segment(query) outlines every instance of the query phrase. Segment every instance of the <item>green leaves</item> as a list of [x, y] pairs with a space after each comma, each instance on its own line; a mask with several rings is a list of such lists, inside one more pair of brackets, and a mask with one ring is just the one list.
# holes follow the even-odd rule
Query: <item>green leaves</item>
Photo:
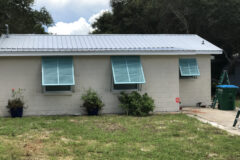
[[120, 106], [126, 113], [127, 115], [142, 116], [146, 116], [155, 108], [154, 101], [151, 97], [150, 98], [146, 92], [144, 95], [140, 95], [138, 92], [134, 91], [129, 94], [122, 92], [120, 96], [119, 95]]
[[0, 3], [0, 9], [1, 7], [0, 16], [0, 34], [4, 34], [5, 32], [4, 27], [5, 29], [5, 24], [9, 24], [10, 33], [34, 33], [41, 34], [46, 33], [44, 29], [44, 27], [48, 27], [52, 25], [53, 24], [53, 20], [46, 8], [41, 8], [40, 11], [31, 8], [34, 2], [34, 0], [1, 0]]
[[83, 94], [81, 98], [84, 102], [82, 107], [86, 108], [87, 110], [96, 109], [101, 110], [104, 105], [104, 104], [96, 92], [91, 89], [88, 89], [85, 94]]
[[[165, 0], [111, 0], [112, 13], [107, 13], [102, 15], [93, 25], [94, 30], [93, 33], [134, 34], [184, 34], [188, 33], [193, 34], [197, 34], [211, 42], [224, 50], [226, 54], [230, 57], [235, 54], [240, 52], [240, 0], [173, 0], [175, 1]], [[216, 78], [218, 78], [218, 72], [220, 72], [227, 62], [225, 55], [221, 55], [216, 57], [219, 64], [213, 65], [213, 73]]]

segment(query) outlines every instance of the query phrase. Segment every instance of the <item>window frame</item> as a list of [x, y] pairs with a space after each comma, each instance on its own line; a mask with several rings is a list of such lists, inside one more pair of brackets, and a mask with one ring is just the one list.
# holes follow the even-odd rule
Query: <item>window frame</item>
[[[70, 96], [74, 93], [75, 89], [75, 86], [67, 85], [65, 86], [70, 86], [70, 90], [66, 91], [68, 90], [64, 91], [48, 91], [47, 92], [46, 87], [50, 87], [48, 86], [42, 86], [42, 90], [44, 94], [44, 95], [55, 96]], [[60, 86], [52, 86], [55, 87], [62, 87]]]
[[181, 72], [180, 74], [180, 79], [198, 79], [199, 76], [181, 76]]

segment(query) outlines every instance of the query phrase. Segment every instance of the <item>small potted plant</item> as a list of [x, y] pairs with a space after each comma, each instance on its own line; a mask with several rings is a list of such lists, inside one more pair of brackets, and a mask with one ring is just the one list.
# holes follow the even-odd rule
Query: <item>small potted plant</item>
[[100, 98], [99, 97], [97, 93], [91, 89], [87, 90], [85, 94], [82, 95], [81, 99], [84, 101], [82, 106], [81, 107], [85, 108], [89, 116], [90, 115], [98, 115], [100, 110], [101, 110], [104, 105], [104, 104]]
[[25, 108], [24, 98], [23, 94], [24, 90], [19, 88], [16, 92], [14, 88], [12, 90], [12, 99], [10, 99], [9, 98], [8, 103], [6, 107], [8, 108], [9, 112], [13, 118], [18, 117], [22, 117], [23, 113], [23, 109]]

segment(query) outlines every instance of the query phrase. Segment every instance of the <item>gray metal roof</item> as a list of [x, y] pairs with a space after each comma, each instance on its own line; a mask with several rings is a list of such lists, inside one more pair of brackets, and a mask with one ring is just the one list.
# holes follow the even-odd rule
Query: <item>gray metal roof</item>
[[161, 34], [155, 34], [151, 35], [145, 34], [135, 35], [137, 34], [120, 35], [116, 34], [102, 35], [47, 35], [25, 34], [10, 34], [8, 38], [4, 35], [1, 36], [0, 41], [0, 55], [39, 55], [40, 53], [46, 55], [56, 55], [60, 54], [75, 55], [103, 55], [126, 54], [138, 54], [142, 55], [146, 54], [161, 55], [175, 55], [179, 54], [183, 55], [194, 54], [221, 54], [222, 50], [209, 42], [205, 40], [197, 35], [193, 35], [185, 34], [187, 35]]

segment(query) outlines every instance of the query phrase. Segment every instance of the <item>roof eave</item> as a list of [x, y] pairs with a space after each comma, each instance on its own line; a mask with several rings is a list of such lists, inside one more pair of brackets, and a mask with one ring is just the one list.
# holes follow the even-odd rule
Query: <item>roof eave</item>
[[184, 50], [179, 51], [175, 50], [174, 51], [170, 50], [160, 51], [149, 51], [143, 50], [137, 51], [133, 50], [125, 51], [109, 51], [111, 50], [100, 51], [96, 50], [92, 51], [59, 51], [55, 50], [57, 51], [0, 51], [0, 56], [101, 56], [123, 55], [217, 55], [222, 54], [222, 50], [207, 50], [202, 51]]

